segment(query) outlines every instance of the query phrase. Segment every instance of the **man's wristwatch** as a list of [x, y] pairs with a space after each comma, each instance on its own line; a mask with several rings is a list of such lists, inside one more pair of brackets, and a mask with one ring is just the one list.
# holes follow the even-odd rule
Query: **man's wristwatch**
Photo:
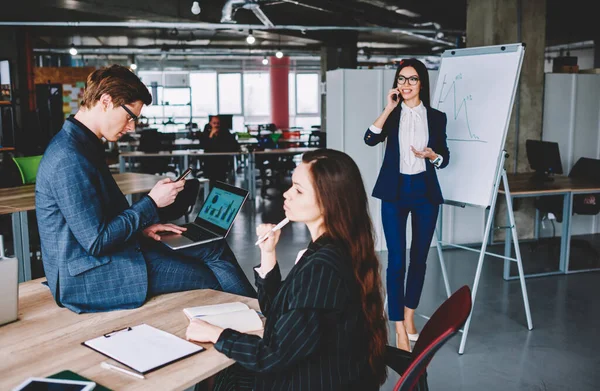
[[436, 155], [438, 156], [432, 161], [431, 162], [432, 164], [437, 166], [439, 163], [441, 159], [441, 156], [440, 155]]

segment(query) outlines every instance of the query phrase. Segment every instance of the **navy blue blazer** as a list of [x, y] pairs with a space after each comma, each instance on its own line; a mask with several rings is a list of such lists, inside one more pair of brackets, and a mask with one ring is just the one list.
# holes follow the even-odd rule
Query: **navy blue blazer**
[[[364, 137], [365, 143], [370, 146], [374, 146], [388, 138], [383, 163], [372, 194], [375, 197], [385, 201], [392, 202], [398, 200], [399, 194], [399, 186], [401, 178], [399, 170], [400, 164], [399, 137], [399, 127], [401, 111], [400, 103], [389, 116], [384, 124], [381, 134], [377, 134], [367, 130]], [[429, 133], [428, 147], [443, 157], [443, 161], [439, 168], [444, 168], [449, 164], [450, 156], [446, 140], [446, 129], [447, 119], [446, 114], [425, 105], [427, 112], [427, 118]], [[434, 165], [426, 158], [426, 181], [428, 198], [434, 204], [443, 204], [443, 199]]]
[[79, 122], [70, 118], [64, 124], [62, 129], [50, 142], [39, 165], [36, 183], [36, 210], [44, 268], [49, 287], [57, 303], [77, 312], [95, 312], [139, 307], [146, 300], [148, 280], [146, 265], [137, 236], [142, 229], [159, 221], [157, 210], [153, 200], [146, 195], [130, 207], [106, 165], [103, 144], [92, 132]]

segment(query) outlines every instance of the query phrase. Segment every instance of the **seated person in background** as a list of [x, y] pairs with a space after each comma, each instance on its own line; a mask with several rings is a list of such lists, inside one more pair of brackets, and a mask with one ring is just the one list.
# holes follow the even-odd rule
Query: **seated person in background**
[[44, 268], [49, 287], [57, 303], [75, 312], [96, 312], [140, 307], [149, 297], [163, 293], [208, 288], [254, 297], [256, 293], [238, 264], [232, 252], [224, 240], [175, 252], [160, 244], [159, 231], [181, 232], [185, 229], [172, 224], [159, 224], [158, 209], [170, 205], [184, 186], [184, 181], [160, 180], [148, 194], [130, 206], [111, 174], [105, 160], [102, 138], [115, 143], [125, 132], [132, 132], [144, 104], [151, 104], [152, 98], [146, 87], [137, 76], [125, 67], [114, 65], [96, 70], [89, 75], [80, 110], [65, 121], [62, 129], [52, 140], [47, 148], [39, 166], [36, 186], [36, 209]]
[[[343, 152], [321, 149], [303, 154], [302, 162], [293, 174], [293, 185], [284, 195], [285, 214], [292, 221], [304, 222], [310, 232], [312, 240], [307, 249], [300, 252], [286, 280], [282, 282], [275, 249], [281, 231], [275, 232], [261, 244], [261, 263], [255, 274], [260, 307], [266, 318], [263, 338], [215, 326], [197, 319], [191, 321], [185, 334], [188, 340], [215, 343], [215, 348], [238, 363], [217, 375], [215, 382], [221, 389], [286, 390], [378, 390], [386, 377], [385, 353], [387, 338], [387, 324], [384, 312], [379, 261], [375, 254], [371, 220], [368, 213], [368, 201], [359, 170], [353, 160]], [[257, 229], [257, 235], [262, 236], [271, 230], [274, 225], [262, 224]]]
[[[200, 137], [200, 146], [206, 152], [235, 152], [240, 150], [239, 144], [232, 133], [227, 129], [221, 128], [221, 121], [219, 116], [212, 116], [204, 131]], [[225, 181], [229, 172], [232, 168], [233, 156], [213, 156], [203, 158], [203, 166], [204, 176], [212, 180], [216, 180]]]

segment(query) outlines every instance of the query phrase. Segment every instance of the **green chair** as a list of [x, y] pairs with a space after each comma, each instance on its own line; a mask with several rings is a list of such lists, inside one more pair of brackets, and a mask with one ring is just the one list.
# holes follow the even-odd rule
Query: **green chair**
[[38, 169], [41, 159], [43, 155], [35, 155], [37, 156], [19, 157], [13, 157], [13, 160], [17, 166], [21, 176], [22, 182], [24, 185], [29, 184], [34, 184], [36, 181], [36, 177]]

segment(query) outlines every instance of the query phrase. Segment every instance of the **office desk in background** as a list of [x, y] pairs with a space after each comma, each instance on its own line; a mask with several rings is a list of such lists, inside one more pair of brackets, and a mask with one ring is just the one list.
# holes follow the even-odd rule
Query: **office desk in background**
[[207, 350], [148, 373], [144, 380], [114, 371], [104, 369], [99, 365], [104, 361], [119, 364], [91, 349], [82, 345], [83, 341], [126, 327], [144, 323], [183, 338], [189, 322], [183, 311], [185, 307], [240, 301], [259, 311], [258, 300], [212, 290], [197, 290], [161, 295], [153, 298], [137, 309], [88, 314], [78, 314], [57, 306], [48, 288], [42, 284], [43, 278], [19, 284], [19, 319], [0, 328], [0, 390], [10, 390], [29, 377], [46, 377], [58, 372], [69, 369], [104, 386], [116, 391], [143, 390], [184, 390], [232, 365], [234, 361], [215, 350], [212, 344], [202, 344]]
[[[27, 216], [27, 212], [35, 209], [35, 185], [26, 185], [17, 187], [0, 189], [0, 215], [7, 214], [12, 214], [12, 221], [14, 252], [19, 261], [19, 282], [31, 280], [31, 262], [29, 240], [29, 229]], [[123, 174], [114, 174], [113, 176], [122, 192], [129, 197], [133, 194], [149, 192], [159, 180], [165, 177], [148, 174], [130, 173]]]
[[182, 167], [184, 170], [189, 167], [189, 156], [197, 158], [216, 156], [229, 156], [233, 159], [241, 155], [241, 152], [205, 152], [202, 150], [176, 150], [174, 151], [146, 152], [137, 151], [129, 152], [121, 152], [119, 155], [119, 170], [121, 174], [127, 171], [127, 162], [135, 164], [135, 159], [139, 159], [156, 157], [171, 158], [178, 158], [183, 160]]
[[[546, 182], [532, 181], [532, 173], [507, 174], [511, 198], [541, 197], [548, 196], [563, 196], [563, 220], [561, 226], [561, 230], [559, 260], [558, 270], [547, 272], [527, 274], [524, 276], [531, 277], [572, 273], [595, 270], [599, 269], [575, 270], [570, 270], [569, 266], [570, 254], [573, 199], [573, 194], [584, 194], [600, 192], [600, 185], [578, 179], [573, 179], [566, 176], [555, 176], [553, 181]], [[504, 268], [504, 280], [519, 278], [511, 273], [509, 261], [505, 261]], [[506, 231], [505, 242], [505, 256], [511, 256], [511, 239], [507, 229]], [[536, 220], [534, 226], [534, 236], [536, 240], [539, 239], [539, 213], [536, 208]], [[505, 193], [501, 184], [500, 189], [500, 193]]]

